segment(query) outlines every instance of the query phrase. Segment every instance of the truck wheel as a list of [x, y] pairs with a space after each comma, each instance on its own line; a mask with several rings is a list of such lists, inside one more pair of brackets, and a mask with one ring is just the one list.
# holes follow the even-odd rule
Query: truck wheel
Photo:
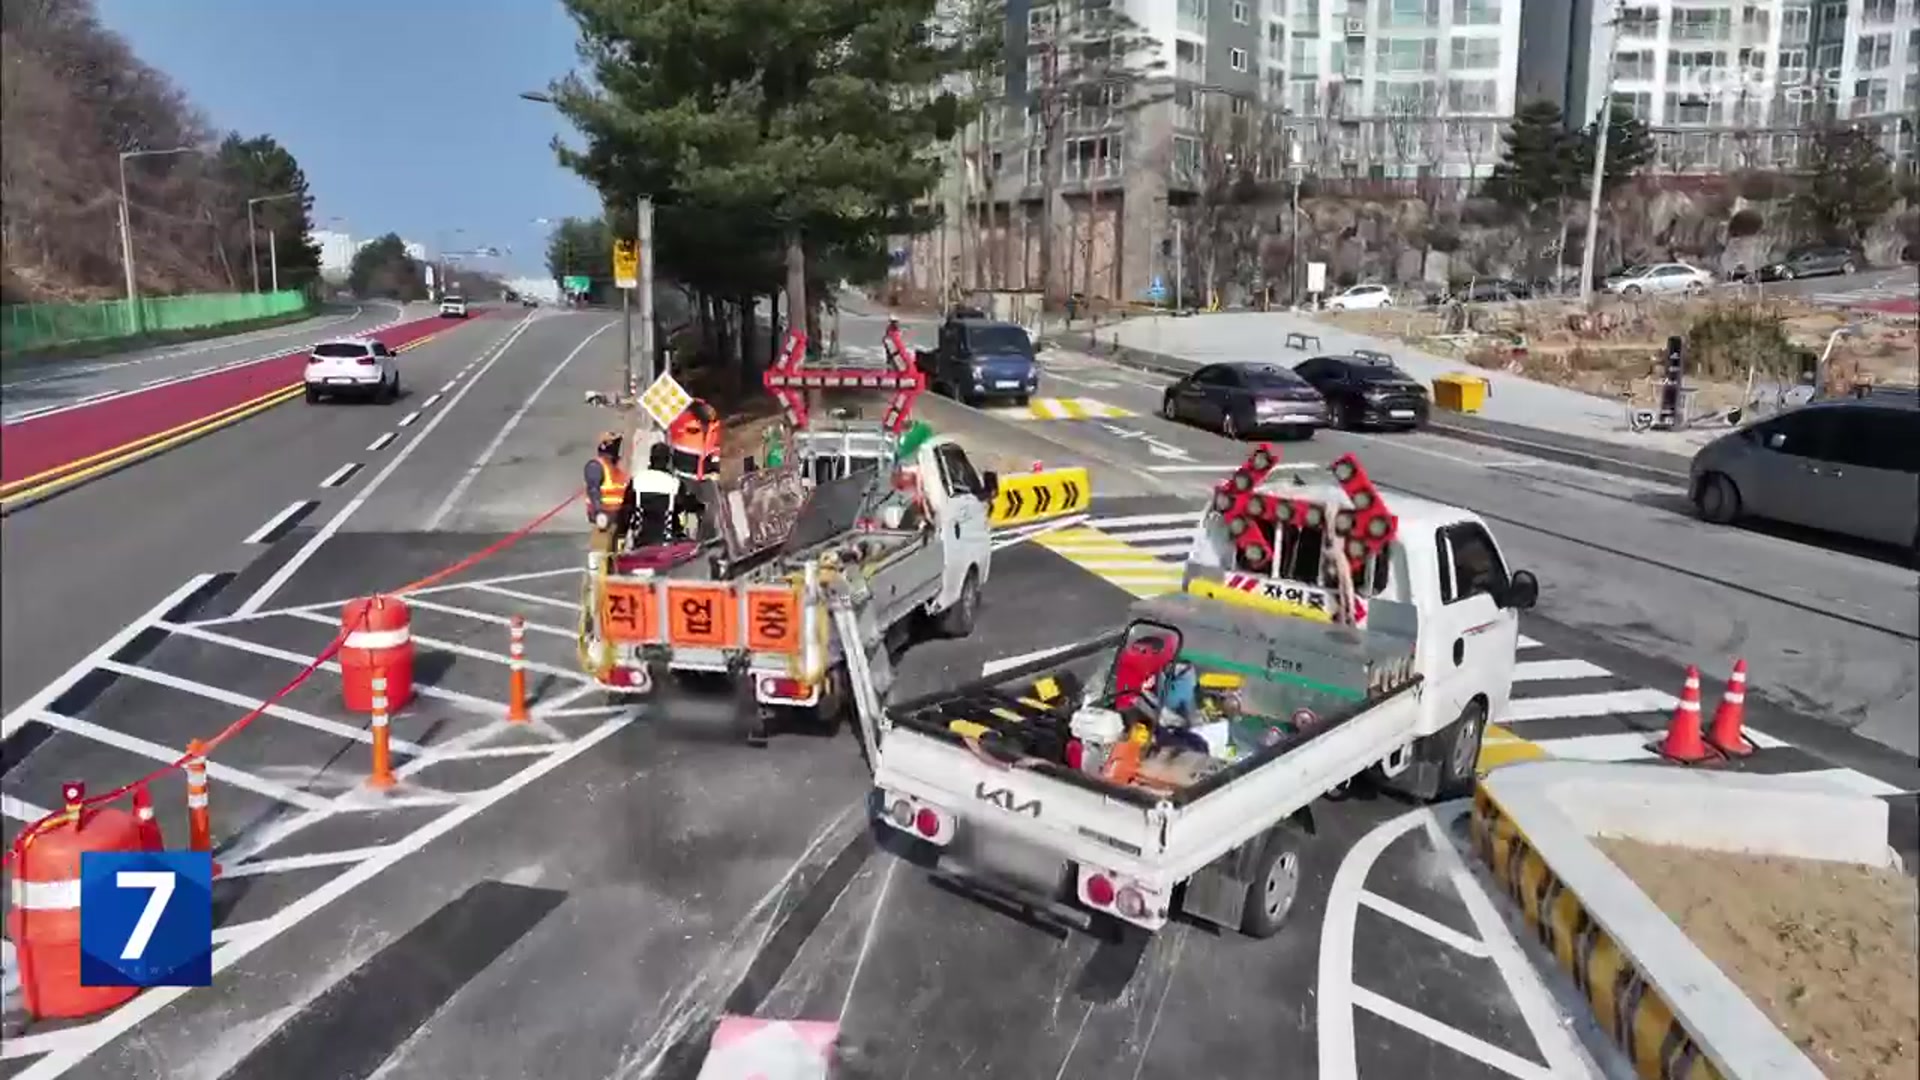
[[1297, 898], [1302, 877], [1304, 851], [1309, 838], [1299, 827], [1288, 821], [1275, 826], [1268, 834], [1264, 848], [1253, 866], [1243, 913], [1241, 929], [1244, 934], [1257, 939], [1269, 938], [1283, 926]]
[[936, 628], [941, 635], [950, 638], [964, 638], [972, 632], [977, 616], [980, 587], [977, 571], [969, 567], [960, 595], [953, 604], [939, 614], [936, 621]]
[[1485, 707], [1476, 701], [1468, 705], [1454, 724], [1424, 741], [1423, 754], [1432, 754], [1439, 769], [1438, 789], [1434, 797], [1436, 801], [1463, 797], [1471, 794], [1476, 780], [1486, 721]]

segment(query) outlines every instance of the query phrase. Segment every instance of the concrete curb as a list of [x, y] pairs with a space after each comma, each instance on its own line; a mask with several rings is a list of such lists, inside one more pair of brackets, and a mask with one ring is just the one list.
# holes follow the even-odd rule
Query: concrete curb
[[[1537, 457], [1622, 476], [1684, 487], [1689, 485], [1689, 459], [1673, 454], [1625, 445], [1614, 445], [1537, 429], [1451, 414], [1441, 414], [1442, 418], [1431, 419], [1423, 430], [1453, 440], [1515, 451]], [[1064, 345], [1110, 361], [1149, 372], [1178, 377], [1195, 371], [1201, 364], [1185, 358], [1110, 344], [1102, 345], [1092, 332], [1070, 332], [1053, 338]]]
[[[1637, 1076], [1653, 1080], [1815, 1080], [1824, 1075], [1773, 1023], [1637, 886], [1587, 839], [1587, 833], [1554, 806], [1551, 792], [1583, 777], [1649, 777], [1658, 767], [1542, 762], [1512, 766], [1486, 776], [1476, 787], [1470, 821], [1471, 846], [1519, 909], [1525, 923], [1548, 948], [1588, 1002], [1601, 1030], [1625, 1053]], [[1783, 794], [1819, 799], [1846, 794], [1819, 784], [1777, 786], [1782, 778], [1766, 777]], [[1683, 773], [1688, 778], [1752, 780], [1735, 774]]]

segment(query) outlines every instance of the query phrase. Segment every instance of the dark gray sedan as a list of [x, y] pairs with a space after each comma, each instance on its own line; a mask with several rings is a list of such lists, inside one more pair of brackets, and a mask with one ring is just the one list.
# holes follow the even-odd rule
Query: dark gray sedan
[[1809, 277], [1853, 274], [1860, 264], [1854, 252], [1849, 248], [1840, 246], [1826, 246], [1797, 250], [1784, 259], [1761, 268], [1760, 275], [1762, 281], [1783, 281]]
[[1292, 370], [1273, 364], [1218, 364], [1205, 366], [1168, 387], [1163, 398], [1162, 415], [1167, 419], [1217, 430], [1231, 439], [1270, 433], [1286, 437], [1310, 438], [1315, 430], [1328, 424], [1327, 410], [1321, 393]]

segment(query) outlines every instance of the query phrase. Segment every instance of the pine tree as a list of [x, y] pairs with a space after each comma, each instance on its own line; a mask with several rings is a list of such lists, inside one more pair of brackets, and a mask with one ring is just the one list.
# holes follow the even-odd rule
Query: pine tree
[[1790, 208], [1803, 237], [1823, 243], [1861, 243], [1872, 226], [1891, 209], [1899, 194], [1885, 152], [1867, 131], [1848, 125], [1828, 124], [1817, 131], [1807, 145], [1803, 162], [1804, 182], [1790, 198]]

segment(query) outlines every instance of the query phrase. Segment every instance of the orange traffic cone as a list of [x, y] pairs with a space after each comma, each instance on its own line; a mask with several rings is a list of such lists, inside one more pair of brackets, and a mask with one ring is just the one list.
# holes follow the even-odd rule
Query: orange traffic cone
[[143, 851], [165, 851], [164, 837], [152, 803], [151, 793], [147, 784], [143, 782], [135, 785], [132, 791], [132, 802]]
[[1735, 662], [1725, 691], [1716, 710], [1706, 740], [1713, 748], [1730, 757], [1745, 757], [1752, 753], [1756, 746], [1743, 735], [1745, 691], [1748, 673], [1744, 660], [1737, 658]]
[[1702, 739], [1699, 674], [1697, 668], [1689, 665], [1682, 695], [1674, 711], [1667, 734], [1656, 749], [1660, 756], [1674, 762], [1684, 764], [1698, 764], [1712, 759], [1715, 755]]

